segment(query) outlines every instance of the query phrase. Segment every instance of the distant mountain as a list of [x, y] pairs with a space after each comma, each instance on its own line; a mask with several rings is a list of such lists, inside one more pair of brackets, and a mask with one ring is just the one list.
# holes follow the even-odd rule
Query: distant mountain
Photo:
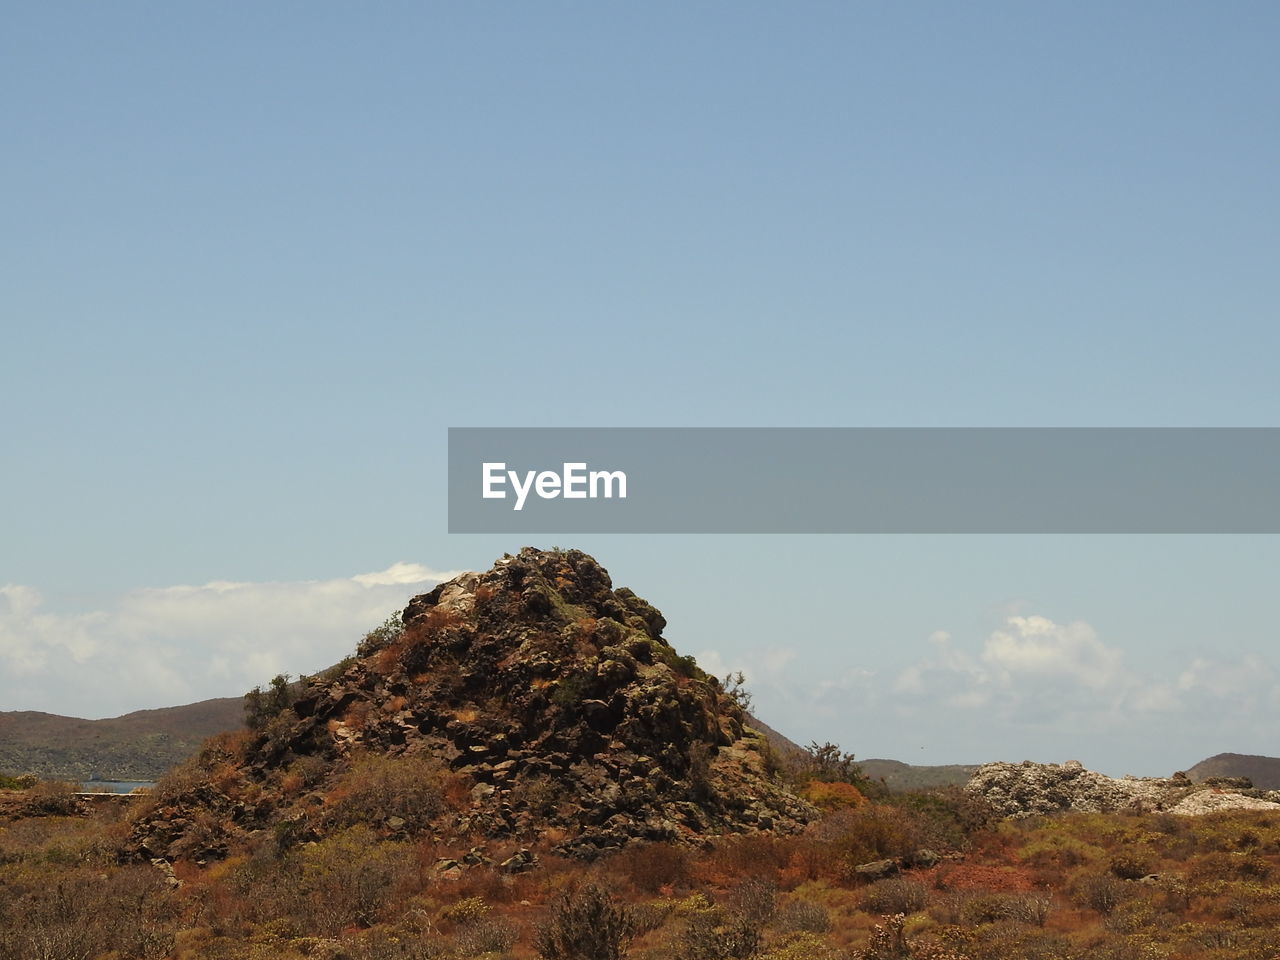
[[0, 772], [13, 775], [32, 773], [47, 779], [87, 780], [92, 778], [126, 780], [153, 780], [194, 753], [206, 737], [244, 726], [243, 701], [239, 698], [219, 698], [182, 706], [140, 711], [109, 719], [89, 720], [30, 711], [0, 712]]
[[871, 759], [857, 761], [863, 772], [871, 780], [882, 780], [891, 791], [915, 790], [952, 785], [964, 785], [979, 768], [979, 764], [919, 766], [888, 759]]
[[748, 713], [746, 717], [748, 725], [762, 735], [775, 752], [784, 758], [801, 755], [806, 752], [801, 746], [766, 724], [753, 714]]
[[[979, 768], [978, 764], [958, 765], [917, 766], [898, 761], [885, 759], [856, 760], [863, 773], [869, 780], [882, 782], [889, 791], [917, 790], [950, 785], [963, 786]], [[748, 714], [749, 725], [763, 735], [776, 753], [784, 759], [808, 754], [804, 748], [752, 715]]]
[[1207, 758], [1185, 771], [1190, 779], [1199, 782], [1211, 777], [1246, 777], [1251, 780], [1255, 788], [1269, 790], [1280, 790], [1280, 758], [1255, 755], [1245, 755], [1230, 753], [1223, 753]]

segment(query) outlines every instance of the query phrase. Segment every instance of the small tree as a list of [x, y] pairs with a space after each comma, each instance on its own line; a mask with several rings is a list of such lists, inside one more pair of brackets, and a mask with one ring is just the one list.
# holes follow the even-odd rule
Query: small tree
[[258, 686], [244, 696], [246, 725], [252, 730], [258, 731], [265, 727], [268, 721], [285, 709], [291, 706], [295, 698], [290, 686], [290, 678], [288, 674], [279, 674], [271, 680], [269, 689], [265, 691]]
[[607, 891], [592, 884], [561, 896], [552, 906], [550, 916], [538, 929], [535, 938], [535, 947], [543, 960], [622, 960], [636, 932], [636, 922], [629, 908], [615, 903]]
[[752, 704], [752, 695], [746, 686], [745, 674], [740, 670], [727, 674], [722, 681], [722, 687], [725, 695], [737, 706], [745, 712], [749, 712]]

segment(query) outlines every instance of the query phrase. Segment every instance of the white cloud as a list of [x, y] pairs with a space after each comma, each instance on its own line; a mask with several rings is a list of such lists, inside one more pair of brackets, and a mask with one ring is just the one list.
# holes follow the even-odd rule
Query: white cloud
[[[1238, 648], [1232, 638], [1206, 639], [1199, 657], [1135, 656], [1152, 637], [1110, 636], [1084, 620], [1064, 621], [1027, 613], [1002, 618], [986, 630], [966, 636], [940, 630], [907, 644], [897, 637], [851, 641], [847, 660], [791, 658], [765, 650], [703, 652], [698, 662], [720, 674], [739, 667], [746, 673], [759, 717], [799, 741], [834, 739], [863, 756], [890, 756], [910, 762], [977, 762], [994, 759], [1085, 760], [1113, 773], [1165, 774], [1219, 751], [1265, 752], [1280, 718], [1280, 662], [1264, 651], [1227, 653]], [[859, 651], [872, 647], [876, 656], [893, 649], [892, 657], [880, 656], [873, 670]]]
[[701, 669], [714, 676], [721, 678], [738, 668], [729, 666], [722, 655], [718, 650], [710, 649], [696, 653], [695, 659]]
[[1069, 680], [1095, 690], [1103, 689], [1117, 680], [1121, 675], [1123, 655], [1120, 651], [1106, 646], [1099, 641], [1093, 628], [1083, 621], [1060, 625], [1042, 616], [1014, 616], [1007, 619], [1007, 629], [994, 631], [984, 645], [982, 660], [996, 670], [1003, 683], [1023, 682], [1029, 674], [1050, 677], [1058, 681]]
[[318, 670], [351, 653], [361, 636], [405, 604], [410, 597], [455, 574], [401, 562], [385, 570], [332, 580], [254, 583], [217, 581], [198, 586], [184, 585], [136, 589], [91, 613], [61, 613], [49, 609], [37, 589], [21, 585], [0, 586], [0, 705], [5, 709], [35, 709], [82, 716], [102, 716], [220, 696], [235, 696], [281, 672], [297, 673]]
[[1275, 669], [1256, 654], [1248, 654], [1236, 663], [1198, 656], [1178, 677], [1175, 685], [1179, 695], [1200, 700], [1210, 698], [1222, 702], [1228, 709], [1250, 712], [1262, 706], [1274, 706], [1280, 702], [1280, 680]]
[[414, 563], [398, 562], [383, 571], [358, 575], [352, 578], [356, 583], [367, 586], [415, 584], [433, 580], [450, 579], [462, 571], [456, 571], [440, 574], [434, 573], [424, 566]]
[[1233, 661], [1198, 658], [1170, 677], [1165, 666], [1144, 663], [1137, 668], [1127, 665], [1121, 648], [1104, 643], [1090, 623], [1079, 621], [1063, 624], [1043, 616], [1011, 616], [985, 638], [975, 656], [958, 646], [948, 632], [937, 631], [928, 638], [928, 653], [900, 670], [892, 686], [900, 714], [940, 717], [948, 710], [971, 711], [980, 707], [987, 719], [997, 723], [1098, 731], [1158, 722], [1155, 716], [1195, 710], [1198, 715], [1220, 717], [1229, 714], [1256, 716], [1280, 706], [1280, 675], [1262, 657], [1251, 653]]

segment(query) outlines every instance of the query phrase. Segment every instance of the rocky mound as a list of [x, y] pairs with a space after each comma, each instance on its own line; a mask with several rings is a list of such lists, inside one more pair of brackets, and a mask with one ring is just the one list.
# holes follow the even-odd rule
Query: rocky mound
[[1280, 808], [1273, 797], [1243, 795], [1249, 783], [1208, 785], [1194, 783], [1182, 773], [1171, 778], [1111, 777], [1087, 769], [1076, 760], [1061, 764], [1042, 764], [1025, 761], [1019, 764], [993, 763], [982, 765], [966, 785], [965, 789], [986, 799], [1000, 816], [1021, 817], [1069, 811], [1085, 812], [1148, 811], [1166, 810], [1173, 813], [1193, 815], [1229, 808]]
[[172, 777], [134, 822], [128, 853], [146, 858], [213, 858], [258, 835], [286, 845], [316, 839], [359, 822], [385, 835], [431, 836], [448, 842], [547, 841], [559, 851], [587, 858], [635, 840], [697, 840], [720, 833], [797, 829], [815, 813], [766, 774], [764, 740], [745, 726], [741, 707], [688, 657], [680, 657], [661, 636], [666, 623], [659, 611], [627, 589], [613, 589], [607, 572], [583, 552], [524, 550], [482, 574], [466, 574], [411, 600], [398, 623], [370, 633], [352, 660], [294, 690], [277, 689], [284, 708], [259, 718], [251, 735], [211, 742], [192, 763]]

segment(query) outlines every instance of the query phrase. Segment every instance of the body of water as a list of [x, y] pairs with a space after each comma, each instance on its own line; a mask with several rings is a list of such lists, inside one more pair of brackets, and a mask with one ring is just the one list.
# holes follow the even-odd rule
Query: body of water
[[83, 781], [80, 786], [83, 791], [90, 792], [102, 792], [127, 794], [138, 788], [152, 788], [156, 785], [154, 781], [126, 781], [104, 780]]

